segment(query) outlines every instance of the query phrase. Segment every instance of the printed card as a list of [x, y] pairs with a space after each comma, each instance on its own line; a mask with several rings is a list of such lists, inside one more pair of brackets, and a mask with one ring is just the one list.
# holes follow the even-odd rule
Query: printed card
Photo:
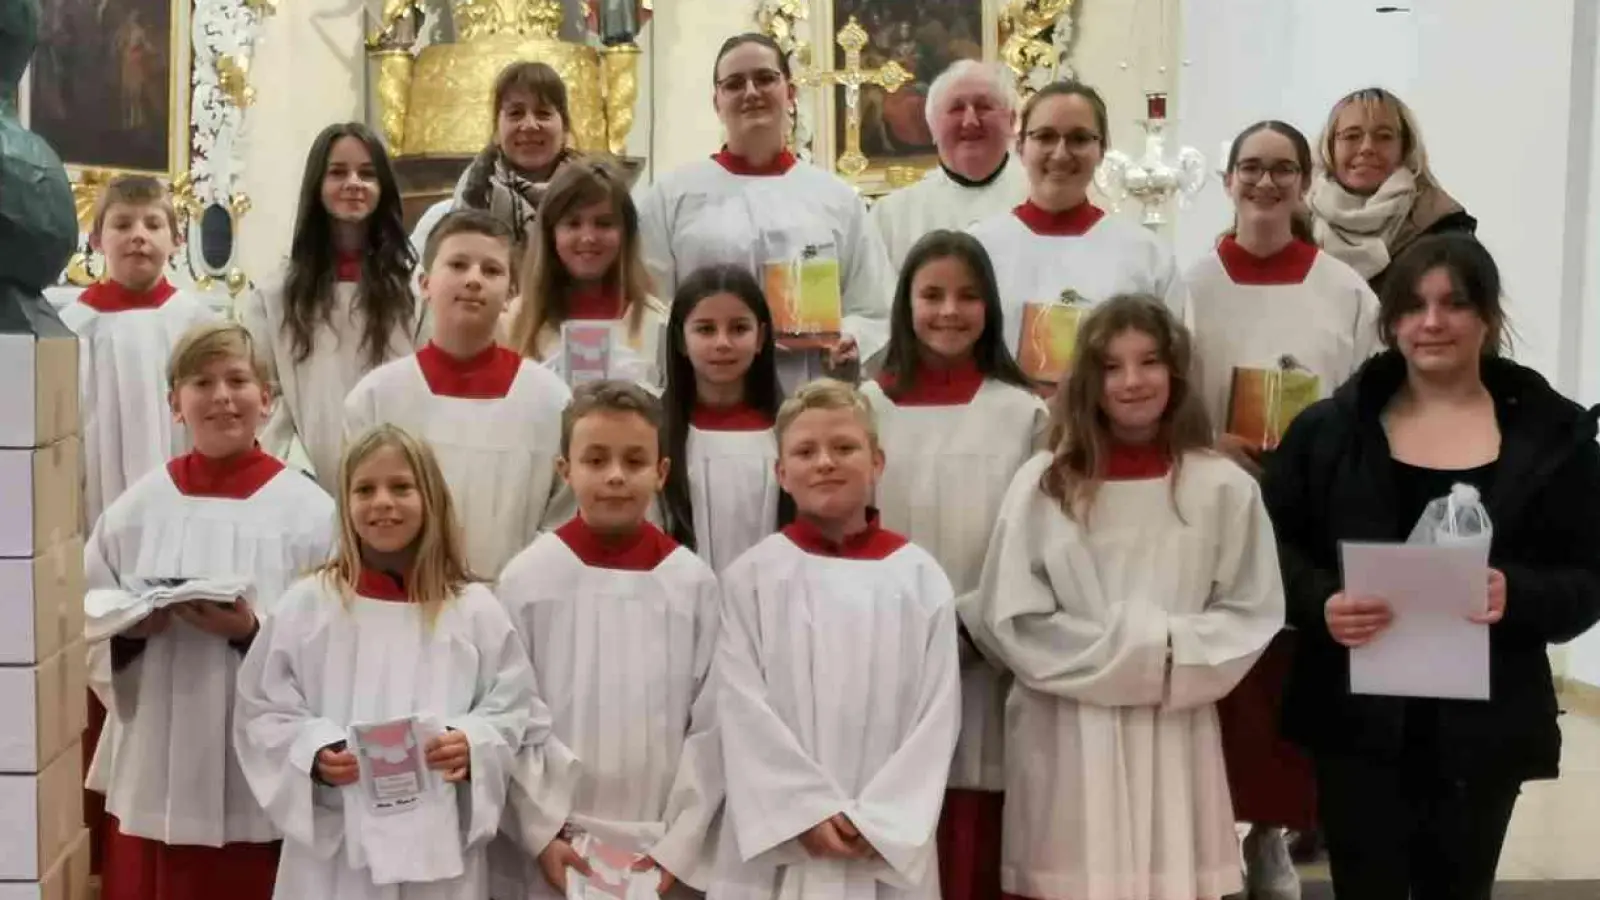
[[1051, 384], [1057, 383], [1064, 378], [1073, 358], [1080, 325], [1087, 305], [1073, 303], [1025, 303], [1022, 314], [1019, 363], [1025, 374], [1033, 379]]
[[842, 317], [841, 269], [838, 259], [828, 255], [832, 250], [831, 246], [814, 246], [808, 246], [799, 259], [770, 262], [764, 266], [764, 286], [778, 336], [789, 348], [825, 346], [840, 334]]
[[1320, 381], [1316, 375], [1304, 370], [1281, 365], [1273, 368], [1233, 368], [1227, 419], [1227, 432], [1262, 450], [1271, 450], [1277, 446], [1290, 423], [1297, 415], [1321, 397]]
[[384, 722], [352, 725], [350, 729], [350, 748], [356, 755], [359, 767], [361, 788], [368, 801], [369, 810], [374, 814], [386, 815], [404, 812], [417, 805], [430, 785], [431, 774], [426, 766], [424, 740], [413, 717]]
[[635, 872], [632, 868], [641, 857], [640, 853], [604, 842], [591, 833], [582, 833], [572, 843], [574, 850], [584, 857], [595, 874], [591, 878], [569, 871], [568, 886], [568, 900], [656, 900], [661, 873], [657, 867]]
[[569, 387], [612, 377], [614, 329], [611, 323], [590, 321], [569, 321], [563, 323], [561, 334], [563, 358]]

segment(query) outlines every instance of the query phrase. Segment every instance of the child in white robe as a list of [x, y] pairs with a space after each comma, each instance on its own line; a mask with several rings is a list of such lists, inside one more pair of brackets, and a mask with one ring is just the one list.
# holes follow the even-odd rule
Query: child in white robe
[[399, 189], [381, 140], [364, 125], [352, 122], [330, 125], [315, 139], [306, 161], [294, 236], [285, 269], [274, 282], [250, 291], [241, 309], [242, 320], [250, 329], [269, 377], [277, 382], [281, 400], [260, 436], [265, 450], [287, 460], [297, 439], [325, 491], [336, 492], [343, 433], [343, 399], [365, 373], [391, 359], [409, 355], [425, 341], [424, 307], [418, 303], [410, 285], [416, 258], [404, 229]]
[[220, 316], [199, 298], [177, 291], [163, 275], [178, 242], [176, 215], [165, 188], [153, 177], [126, 174], [112, 180], [101, 195], [90, 234], [91, 247], [105, 256], [107, 278], [88, 287], [61, 311], [62, 321], [79, 336], [80, 399], [84, 461], [84, 528], [91, 529], [103, 511], [136, 480], [190, 448], [189, 436], [169, 413], [165, 375], [169, 358], [181, 335], [197, 324], [220, 320]]
[[661, 382], [660, 359], [667, 308], [649, 293], [649, 277], [641, 255], [638, 215], [623, 175], [599, 160], [575, 160], [564, 166], [550, 182], [542, 200], [522, 269], [521, 293], [507, 311], [507, 345], [525, 357], [547, 363], [571, 385], [574, 381], [563, 350], [563, 326], [569, 322], [612, 323], [613, 336], [607, 378], [627, 379], [658, 390]]
[[[1315, 246], [1303, 201], [1312, 183], [1313, 159], [1308, 140], [1287, 122], [1263, 121], [1244, 129], [1231, 144], [1224, 184], [1236, 208], [1235, 225], [1212, 252], [1199, 260], [1184, 275], [1190, 294], [1199, 385], [1221, 449], [1258, 476], [1264, 452], [1272, 450], [1294, 416], [1272, 400], [1275, 378], [1282, 396], [1295, 396], [1298, 408], [1329, 395], [1378, 350], [1378, 300], [1365, 280], [1350, 266]], [[1304, 833], [1316, 828], [1316, 789], [1310, 757], [1278, 733], [1278, 714], [1293, 653], [1293, 632], [1286, 629], [1274, 641], [1239, 687], [1218, 705], [1236, 817], [1253, 825], [1244, 844], [1247, 891], [1258, 900], [1297, 900], [1300, 884], [1283, 836], [1285, 826]], [[1290, 376], [1312, 380], [1309, 391], [1282, 392], [1281, 385]]]
[[[249, 333], [237, 324], [209, 323], [187, 331], [173, 352], [169, 370], [173, 413], [194, 435], [195, 449], [141, 478], [105, 510], [85, 550], [87, 638], [109, 651], [113, 671], [105, 688], [110, 715], [88, 776], [89, 788], [105, 794], [108, 815], [101, 895], [109, 900], [207, 900], [225, 894], [245, 900], [267, 900], [278, 860], [277, 833], [250, 792], [233, 754], [230, 730], [236, 672], [261, 620], [269, 619], [283, 591], [303, 571], [326, 560], [332, 550], [333, 502], [316, 484], [259, 449], [254, 436], [271, 398], [254, 360]], [[166, 584], [178, 582], [200, 595], [174, 604]]]
[[680, 283], [697, 268], [717, 263], [743, 266], [764, 281], [795, 266], [816, 266], [800, 280], [838, 293], [841, 317], [838, 339], [779, 339], [779, 373], [787, 391], [827, 371], [872, 358], [885, 344], [888, 299], [893, 277], [886, 251], [858, 193], [839, 177], [796, 158], [786, 145], [796, 88], [790, 77], [788, 57], [769, 35], [748, 32], [727, 39], [719, 50], [713, 68], [714, 104], [728, 141], [718, 153], [663, 175], [642, 191], [639, 204], [645, 259], [660, 292], [674, 295]]
[[957, 626], [951, 584], [930, 554], [883, 527], [868, 504], [884, 464], [870, 407], [854, 388], [825, 379], [806, 386], [782, 406], [777, 423], [780, 482], [796, 501], [797, 520], [750, 550], [723, 573], [723, 629], [717, 649], [718, 725], [723, 735], [728, 809], [708, 900], [881, 900], [939, 897], [934, 834], [959, 725], [960, 699]]
[[[240, 673], [235, 743], [251, 788], [285, 838], [275, 900], [487, 900], [486, 846], [500, 824], [511, 767], [519, 747], [538, 748], [550, 726], [527, 657], [504, 610], [486, 586], [471, 580], [448, 489], [427, 444], [387, 424], [357, 437], [342, 460], [338, 504], [341, 535], [335, 558], [291, 587], [261, 631]], [[403, 812], [380, 807], [374, 757], [356, 756], [352, 727], [394, 723], [418, 736]]]
[[[886, 462], [876, 497], [883, 523], [930, 551], [951, 580], [958, 597], [975, 589], [1001, 501], [1017, 470], [1044, 444], [1045, 407], [1005, 346], [1003, 317], [994, 274], [982, 245], [968, 233], [934, 230], [910, 247], [892, 307], [890, 340], [881, 373], [861, 390], [874, 409]], [[941, 893], [945, 900], [999, 900], [1004, 748], [1003, 706], [1010, 682], [1004, 671], [962, 640], [962, 726], [938, 831]]]
[[495, 341], [496, 324], [506, 301], [512, 277], [510, 232], [488, 213], [468, 210], [450, 214], [432, 231], [424, 256], [423, 288], [432, 309], [434, 338], [413, 356], [388, 363], [365, 376], [345, 399], [345, 431], [350, 438], [381, 422], [398, 425], [428, 442], [436, 454], [461, 516], [468, 562], [476, 575], [492, 580], [515, 553], [529, 545], [545, 523], [558, 524], [571, 517], [571, 502], [555, 473], [562, 410], [571, 394], [558, 376], [536, 361], [523, 359]]
[[782, 397], [777, 375], [772, 317], [759, 284], [743, 267], [717, 264], [692, 272], [679, 287], [668, 327], [666, 381], [662, 402], [665, 412], [664, 441], [671, 463], [661, 501], [667, 532], [719, 571], [792, 518], [792, 501], [779, 489], [775, 468], [777, 445], [773, 427]]
[[1034, 94], [1023, 106], [1017, 151], [1029, 178], [1029, 198], [1013, 211], [984, 219], [970, 229], [988, 251], [998, 278], [1006, 320], [1008, 345], [1030, 378], [1056, 382], [1067, 363], [1044, 329], [1029, 329], [1033, 315], [1059, 305], [1090, 306], [1119, 293], [1139, 292], [1161, 297], [1175, 316], [1185, 316], [1186, 293], [1170, 251], [1153, 233], [1126, 220], [1106, 214], [1087, 198], [1095, 167], [1102, 161], [1109, 135], [1107, 109], [1101, 96], [1092, 87], [1074, 82], [1054, 82]]
[[563, 419], [560, 471], [578, 500], [579, 514], [514, 557], [496, 589], [525, 642], [554, 715], [554, 737], [578, 758], [576, 781], [564, 799], [546, 804], [542, 817], [558, 814], [566, 826], [541, 846], [528, 846], [527, 898], [565, 898], [569, 865], [584, 866], [571, 844], [581, 832], [638, 858], [634, 870], [650, 872], [664, 894], [677, 882], [704, 889], [703, 854], [707, 833], [722, 803], [721, 748], [713, 724], [715, 692], [707, 685], [720, 620], [716, 578], [708, 565], [645, 519], [671, 463], [661, 453], [660, 406], [644, 389], [627, 382], [599, 380], [579, 387]]
[[1085, 320], [1066, 387], [1053, 396], [1050, 447], [1019, 470], [1004, 500], [977, 591], [962, 600], [962, 618], [976, 642], [1013, 672], [1015, 682], [1006, 706], [1006, 788], [1002, 883], [1006, 894], [1048, 900], [1215, 900], [1240, 889], [1239, 854], [1214, 704], [1236, 685], [1283, 623], [1284, 601], [1272, 530], [1254, 478], [1210, 448], [1210, 427], [1191, 384], [1189, 336], [1156, 297], [1123, 295], [1098, 306]]

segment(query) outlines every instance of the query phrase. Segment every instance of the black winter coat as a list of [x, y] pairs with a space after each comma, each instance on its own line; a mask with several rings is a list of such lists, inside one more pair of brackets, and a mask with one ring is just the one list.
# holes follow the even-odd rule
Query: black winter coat
[[[1485, 358], [1482, 378], [1494, 401], [1502, 439], [1495, 477], [1485, 500], [1494, 532], [1490, 560], [1507, 578], [1505, 617], [1490, 629], [1491, 700], [1442, 702], [1417, 709], [1437, 710], [1438, 763], [1444, 771], [1467, 777], [1556, 778], [1562, 741], [1547, 645], [1572, 640], [1600, 620], [1600, 447], [1595, 444], [1600, 407], [1588, 411], [1554, 391], [1535, 371], [1503, 359]], [[1297, 417], [1264, 468], [1263, 496], [1278, 536], [1289, 620], [1300, 635], [1283, 709], [1284, 734], [1310, 750], [1397, 758], [1405, 741], [1408, 700], [1350, 694], [1348, 651], [1331, 638], [1324, 619], [1324, 602], [1340, 589], [1339, 541], [1405, 541], [1414, 522], [1401, 522], [1394, 503], [1395, 469], [1380, 415], [1405, 378], [1405, 360], [1389, 350], [1368, 361], [1332, 398], [1318, 402]]]

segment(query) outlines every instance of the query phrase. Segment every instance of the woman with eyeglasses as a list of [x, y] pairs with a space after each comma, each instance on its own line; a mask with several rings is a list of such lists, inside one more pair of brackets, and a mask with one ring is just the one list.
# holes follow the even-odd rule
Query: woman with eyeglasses
[[1420, 236], [1447, 231], [1475, 232], [1477, 221], [1434, 181], [1415, 116], [1405, 103], [1386, 89], [1374, 87], [1351, 92], [1333, 106], [1319, 144], [1321, 171], [1309, 194], [1316, 244], [1352, 266], [1378, 291], [1390, 261]]
[[[681, 281], [696, 269], [717, 263], [747, 267], [763, 283], [778, 324], [779, 375], [787, 392], [815, 376], [830, 374], [870, 357], [887, 342], [889, 300], [895, 285], [885, 248], [855, 190], [835, 176], [798, 159], [787, 145], [795, 96], [788, 59], [771, 37], [749, 32], [726, 40], [714, 64], [713, 100], [727, 139], [719, 152], [660, 177], [639, 195], [640, 229], [646, 263], [659, 296], [674, 296]], [[794, 325], [802, 298], [808, 305], [837, 293], [840, 310], [839, 333], [800, 338]]]
[[[1234, 223], [1212, 251], [1186, 271], [1201, 396], [1218, 434], [1217, 447], [1255, 475], [1298, 408], [1328, 395], [1377, 350], [1377, 297], [1354, 269], [1314, 245], [1303, 201], [1312, 179], [1312, 153], [1305, 135], [1287, 123], [1268, 119], [1248, 126], [1231, 143], [1223, 182], [1236, 209]], [[1311, 765], [1298, 748], [1279, 737], [1277, 711], [1292, 655], [1293, 633], [1279, 633], [1244, 681], [1218, 706], [1235, 817], [1253, 825], [1243, 847], [1250, 897], [1280, 900], [1298, 897], [1298, 879], [1284, 842], [1284, 828], [1305, 832], [1315, 829], [1315, 786]]]
[[1029, 181], [1028, 200], [1011, 211], [984, 219], [970, 229], [990, 254], [999, 282], [1008, 342], [1028, 376], [1054, 384], [1064, 372], [1078, 315], [1062, 309], [1090, 306], [1117, 294], [1138, 293], [1157, 296], [1180, 319], [1186, 314], [1186, 292], [1169, 249], [1150, 232], [1126, 220], [1109, 216], [1089, 199], [1089, 185], [1106, 149], [1108, 118], [1106, 104], [1094, 88], [1075, 82], [1055, 82], [1035, 93], [1022, 110], [1018, 150]]

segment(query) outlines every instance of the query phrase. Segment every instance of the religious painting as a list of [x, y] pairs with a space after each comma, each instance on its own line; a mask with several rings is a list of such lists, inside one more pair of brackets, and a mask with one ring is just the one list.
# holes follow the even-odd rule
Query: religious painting
[[28, 78], [28, 126], [47, 140], [69, 167], [150, 173], [169, 177], [185, 168], [189, 143], [187, 110], [190, 74], [189, 30], [190, 0], [41, 0], [40, 38]]

